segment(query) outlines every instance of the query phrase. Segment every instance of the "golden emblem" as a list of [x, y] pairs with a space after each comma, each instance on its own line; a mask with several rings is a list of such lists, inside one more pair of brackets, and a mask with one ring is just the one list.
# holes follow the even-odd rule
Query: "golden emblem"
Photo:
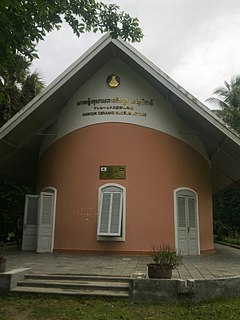
[[112, 74], [108, 76], [106, 80], [107, 84], [110, 88], [117, 88], [120, 84], [121, 80], [119, 76], [115, 74]]

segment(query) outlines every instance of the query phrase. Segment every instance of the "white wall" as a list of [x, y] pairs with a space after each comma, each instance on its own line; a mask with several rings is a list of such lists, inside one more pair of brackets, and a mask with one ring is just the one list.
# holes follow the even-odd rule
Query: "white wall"
[[[56, 138], [52, 138], [46, 137], [43, 143], [41, 153], [52, 143], [69, 133], [77, 129], [90, 125], [99, 123], [114, 122], [127, 123], [151, 128], [171, 135], [189, 144], [199, 151], [207, 158], [206, 152], [200, 140], [194, 133], [190, 127], [176, 116], [175, 109], [168, 103], [164, 99], [151, 85], [125, 64], [118, 59], [112, 59], [97, 72], [81, 87], [75, 93], [62, 110], [57, 123], [51, 128], [51, 132], [56, 132]], [[113, 73], [119, 76], [121, 80], [120, 86], [116, 88], [109, 88], [106, 83], [106, 78]]]

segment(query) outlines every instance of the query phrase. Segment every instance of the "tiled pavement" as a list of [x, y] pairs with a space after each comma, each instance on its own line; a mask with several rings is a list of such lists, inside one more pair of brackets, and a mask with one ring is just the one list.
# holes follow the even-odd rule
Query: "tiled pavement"
[[[93, 255], [64, 253], [40, 254], [30, 252], [12, 251], [7, 252], [7, 271], [12, 269], [21, 268], [31, 268], [30, 272], [35, 273], [64, 274], [76, 274], [120, 276], [130, 276], [135, 273], [145, 273], [150, 259], [148, 256], [129, 256], [107, 255]], [[240, 276], [240, 250], [223, 246], [219, 244], [215, 244], [216, 253], [200, 256], [192, 256], [184, 257], [183, 264], [173, 271], [173, 278], [178, 279], [209, 279], [222, 278], [236, 276]]]

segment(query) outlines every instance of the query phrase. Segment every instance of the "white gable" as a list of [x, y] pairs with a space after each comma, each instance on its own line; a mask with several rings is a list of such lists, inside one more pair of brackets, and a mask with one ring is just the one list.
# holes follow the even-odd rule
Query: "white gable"
[[[57, 121], [47, 133], [54, 133], [57, 135], [45, 137], [41, 150], [41, 153], [45, 151], [48, 146], [67, 134], [75, 130], [91, 125], [110, 122], [132, 124], [151, 128], [171, 135], [187, 143], [196, 149], [207, 159], [207, 153], [201, 141], [188, 124], [177, 116], [175, 108], [168, 102], [143, 78], [119, 59], [114, 58], [101, 68], [77, 90], [63, 108]], [[121, 80], [119, 87], [115, 88], [107, 87], [106, 80], [111, 73], [115, 73]]]
[[56, 132], [49, 132], [57, 121], [60, 113], [75, 93], [105, 65], [113, 58], [118, 58], [126, 64], [150, 85], [173, 107], [178, 118], [188, 125], [200, 139], [205, 149], [212, 166], [212, 184], [214, 192], [220, 190], [240, 180], [240, 138], [234, 133], [216, 116], [206, 107], [149, 61], [130, 45], [119, 39], [112, 39], [108, 34], [101, 39], [63, 73], [42, 93], [33, 100], [0, 129], [0, 174], [23, 180], [29, 178], [33, 184], [35, 180], [38, 155], [44, 137], [49, 134], [57, 140]]

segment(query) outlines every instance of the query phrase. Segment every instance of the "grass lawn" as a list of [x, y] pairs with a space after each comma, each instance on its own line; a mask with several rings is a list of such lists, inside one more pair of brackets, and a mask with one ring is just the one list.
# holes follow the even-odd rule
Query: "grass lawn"
[[224, 300], [198, 304], [186, 305], [162, 304], [154, 304], [134, 303], [126, 300], [104, 299], [54, 296], [32, 295], [15, 295], [0, 296], [0, 320], [26, 320], [30, 319], [35, 320], [42, 319], [46, 320], [51, 319], [62, 320], [60, 319], [103, 320], [115, 320], [119, 319], [134, 320], [138, 319], [145, 320], [156, 320], [161, 319], [163, 320], [180, 319], [188, 320], [195, 319], [240, 319], [240, 299]]

